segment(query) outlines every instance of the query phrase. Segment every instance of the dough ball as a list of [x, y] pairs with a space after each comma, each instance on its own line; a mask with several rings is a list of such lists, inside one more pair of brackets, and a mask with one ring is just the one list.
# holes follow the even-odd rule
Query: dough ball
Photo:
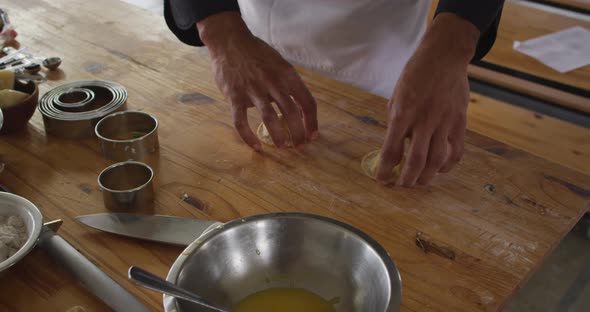
[[[257, 136], [262, 143], [266, 145], [274, 147], [275, 145], [270, 134], [268, 130], [263, 122], [261, 122], [256, 131]], [[284, 131], [287, 135], [287, 139], [286, 144], [287, 147], [292, 147], [293, 145], [291, 138], [290, 132], [288, 128], [288, 125], [286, 121], [280, 113], [278, 116], [281, 123]]]
[[[377, 172], [380, 159], [380, 150], [376, 150], [371, 152], [364, 156], [361, 162], [361, 167], [364, 173], [372, 179], [376, 179]], [[399, 176], [401, 172], [401, 168], [403, 163], [403, 159], [402, 162], [393, 168], [393, 173], [395, 177]]]

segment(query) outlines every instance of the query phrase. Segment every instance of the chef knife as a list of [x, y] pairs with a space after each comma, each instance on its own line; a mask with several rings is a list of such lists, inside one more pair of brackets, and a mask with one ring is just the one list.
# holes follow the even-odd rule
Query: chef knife
[[160, 215], [150, 215], [126, 213], [98, 213], [100, 214], [85, 215], [75, 218], [80, 222], [90, 227], [103, 231], [124, 236], [170, 244], [176, 245], [187, 246], [205, 232], [223, 223], [211, 221]]

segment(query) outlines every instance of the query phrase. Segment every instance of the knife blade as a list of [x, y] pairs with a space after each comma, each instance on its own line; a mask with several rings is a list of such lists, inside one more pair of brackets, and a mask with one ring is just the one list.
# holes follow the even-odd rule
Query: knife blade
[[101, 213], [97, 214], [85, 215], [75, 217], [78, 221], [87, 226], [103, 231], [124, 236], [174, 245], [187, 246], [191, 243], [207, 230], [222, 224], [220, 222], [160, 215], [150, 215], [127, 213]]

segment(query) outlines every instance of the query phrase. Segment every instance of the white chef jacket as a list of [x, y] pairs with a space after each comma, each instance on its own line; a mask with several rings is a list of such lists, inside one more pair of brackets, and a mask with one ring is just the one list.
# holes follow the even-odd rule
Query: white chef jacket
[[428, 10], [431, 3], [427, 0], [238, 0], [239, 5], [243, 18], [253, 34], [267, 42], [289, 61], [320, 72], [330, 77], [361, 88], [372, 93], [385, 97], [390, 97], [403, 68], [417, 47], [426, 28]]

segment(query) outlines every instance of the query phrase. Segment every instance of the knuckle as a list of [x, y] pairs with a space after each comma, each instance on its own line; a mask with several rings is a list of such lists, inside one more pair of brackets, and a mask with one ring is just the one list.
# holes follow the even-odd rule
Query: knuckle
[[407, 120], [409, 117], [409, 112], [405, 109], [395, 108], [394, 106], [391, 111], [391, 120], [394, 124], [397, 123]]
[[235, 95], [238, 91], [240, 89], [227, 84], [222, 84], [219, 88], [224, 95], [228, 98], [232, 98], [236, 96]]

